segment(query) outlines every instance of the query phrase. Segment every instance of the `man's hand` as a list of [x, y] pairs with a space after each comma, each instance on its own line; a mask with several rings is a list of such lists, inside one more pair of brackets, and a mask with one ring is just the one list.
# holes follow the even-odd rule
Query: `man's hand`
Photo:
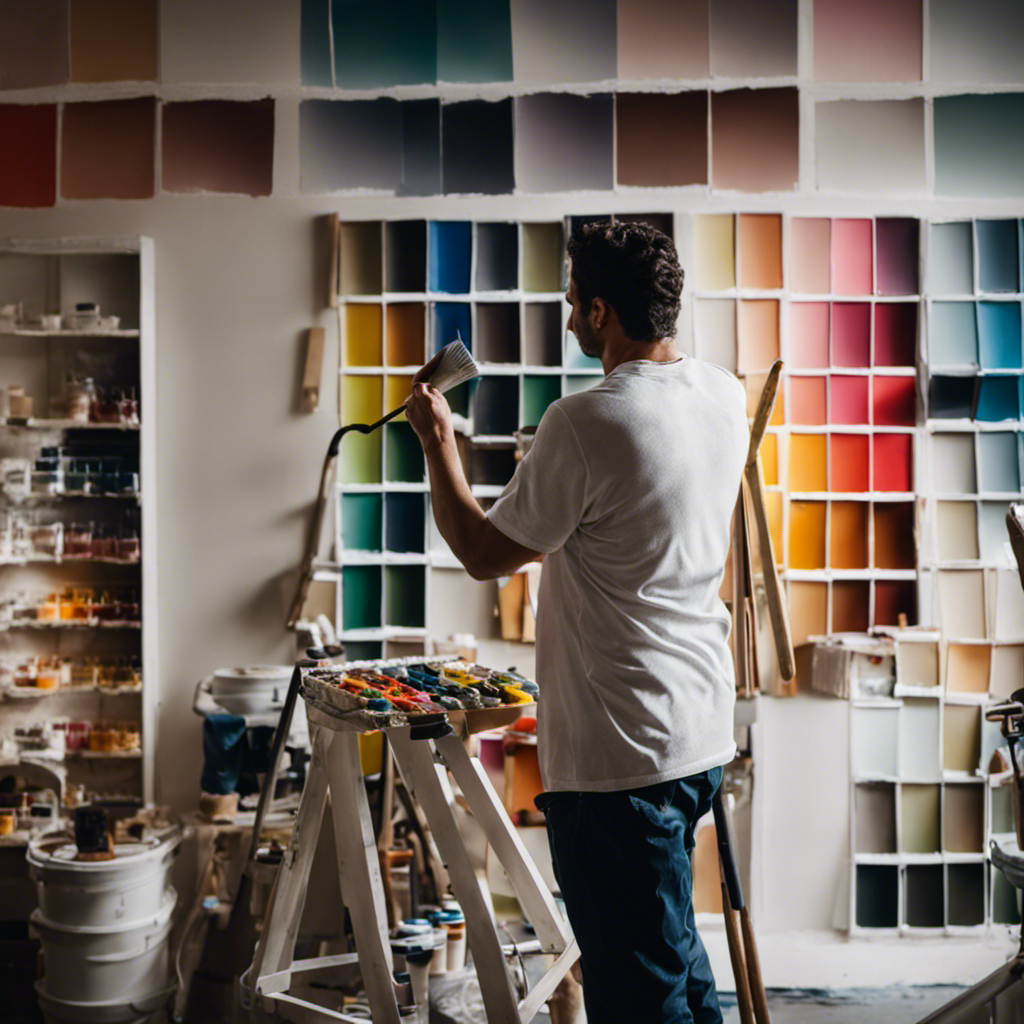
[[[441, 447], [447, 440], [454, 444], [454, 433], [449, 405], [443, 395], [431, 385], [421, 382], [415, 382], [406, 409], [406, 416], [419, 438], [425, 450], [432, 446]], [[429, 363], [419, 374], [425, 373], [430, 367]]]
[[430, 361], [417, 371], [413, 379], [413, 384], [425, 383], [429, 383], [436, 371], [444, 353], [444, 348], [432, 357]]

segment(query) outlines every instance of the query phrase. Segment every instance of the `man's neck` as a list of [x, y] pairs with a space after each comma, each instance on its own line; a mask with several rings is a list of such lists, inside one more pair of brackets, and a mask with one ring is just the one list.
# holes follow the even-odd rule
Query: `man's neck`
[[622, 363], [638, 360], [657, 362], [671, 362], [680, 358], [674, 337], [663, 338], [655, 342], [637, 342], [623, 336], [615, 341], [610, 341], [606, 344], [601, 360], [606, 376]]

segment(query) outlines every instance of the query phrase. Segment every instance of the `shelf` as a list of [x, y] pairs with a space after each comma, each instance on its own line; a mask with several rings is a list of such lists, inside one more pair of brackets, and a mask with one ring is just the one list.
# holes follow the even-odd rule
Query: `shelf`
[[6, 699], [21, 700], [40, 699], [64, 695], [98, 693], [113, 695], [141, 695], [143, 686], [103, 686], [96, 684], [91, 686], [65, 686], [49, 689], [39, 689], [35, 687], [20, 687], [14, 686], [0, 687], [0, 696]]
[[14, 621], [0, 625], [0, 632], [23, 629], [34, 630], [48, 630], [71, 629], [75, 630], [94, 629], [114, 630], [118, 629], [135, 630], [141, 630], [141, 622], [102, 622], [94, 620], [76, 621], [42, 622], [30, 620]]
[[137, 339], [141, 336], [139, 329], [95, 330], [74, 330], [70, 329], [48, 330], [22, 327], [8, 330], [0, 330], [0, 336], [39, 337], [86, 337], [101, 338], [106, 337], [130, 339]]
[[103, 751], [78, 750], [74, 751], [67, 751], [64, 756], [64, 760], [137, 760], [142, 758], [142, 750], [122, 751]]
[[10, 429], [45, 430], [54, 430], [121, 431], [136, 432], [141, 429], [140, 424], [106, 423], [82, 423], [78, 421], [67, 419], [46, 419], [30, 418], [26, 420], [13, 420], [9, 418], [0, 424]]
[[0, 567], [13, 566], [33, 566], [38, 565], [97, 564], [141, 568], [141, 560], [134, 561], [109, 558], [98, 558], [70, 557], [66, 556], [62, 559], [41, 557], [22, 559], [0, 559]]

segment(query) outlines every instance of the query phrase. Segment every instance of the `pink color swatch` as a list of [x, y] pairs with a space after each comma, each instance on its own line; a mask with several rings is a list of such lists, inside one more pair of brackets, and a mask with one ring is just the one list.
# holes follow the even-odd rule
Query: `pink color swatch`
[[790, 224], [790, 256], [791, 276], [790, 287], [793, 292], [813, 294], [828, 294], [831, 289], [831, 224], [828, 218], [793, 218]]
[[869, 303], [833, 303], [832, 308], [832, 343], [831, 358], [833, 366], [857, 368], [865, 368], [869, 366], [870, 346], [870, 318], [871, 308]]
[[855, 493], [868, 491], [870, 487], [869, 474], [869, 437], [863, 434], [830, 434], [829, 439], [830, 485], [832, 492], [845, 493]]
[[826, 421], [826, 377], [801, 377], [791, 376], [789, 381], [790, 395], [789, 421], [793, 424], [804, 425], [824, 425]]
[[876, 434], [872, 437], [873, 453], [873, 489], [877, 491], [906, 493], [913, 491], [913, 437], [909, 434], [886, 434]]
[[872, 243], [872, 222], [867, 219], [835, 219], [832, 224], [832, 238], [831, 255], [833, 290], [836, 294], [849, 295], [871, 295], [873, 290]]
[[830, 379], [830, 423], [842, 425], [861, 425], [868, 423], [868, 378], [863, 376], [846, 376], [832, 375]]
[[881, 377], [875, 376], [873, 380], [873, 421], [875, 425], [890, 426], [914, 426], [916, 417], [915, 390], [915, 377]]
[[841, 81], [919, 81], [922, 73], [922, 0], [858, 0], [857, 4], [846, 0], [815, 0], [813, 16], [814, 28], [814, 76], [820, 80]]
[[880, 303], [875, 306], [874, 366], [887, 366], [910, 367], [915, 366], [915, 357], [917, 342], [917, 321], [918, 307], [916, 303], [904, 303]]
[[789, 308], [790, 330], [790, 365], [796, 368], [810, 369], [827, 367], [829, 362], [829, 304], [822, 302], [792, 302]]

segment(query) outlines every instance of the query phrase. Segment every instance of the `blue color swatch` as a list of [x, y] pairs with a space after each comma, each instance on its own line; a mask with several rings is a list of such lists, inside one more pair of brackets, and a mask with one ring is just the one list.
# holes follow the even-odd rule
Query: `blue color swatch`
[[432, 354], [453, 341], [459, 336], [468, 349], [472, 352], [471, 321], [470, 304], [455, 302], [436, 302], [433, 308]]
[[333, 73], [330, 38], [330, 0], [301, 0], [301, 73], [303, 86], [333, 87]]
[[1022, 362], [1021, 308], [1018, 302], [978, 302], [978, 313], [979, 351], [981, 367], [985, 369], [1021, 369]]
[[929, 347], [929, 362], [934, 367], [978, 365], [978, 333], [975, 302], [941, 302], [937, 301], [932, 304], [930, 312]]
[[461, 294], [469, 294], [472, 240], [472, 224], [468, 221], [431, 221], [429, 225], [429, 240], [428, 263], [429, 287], [431, 291]]
[[979, 379], [979, 388], [975, 420], [993, 422], [1008, 420], [1016, 420], [1020, 418], [1020, 379], [1016, 376], [986, 376]]

